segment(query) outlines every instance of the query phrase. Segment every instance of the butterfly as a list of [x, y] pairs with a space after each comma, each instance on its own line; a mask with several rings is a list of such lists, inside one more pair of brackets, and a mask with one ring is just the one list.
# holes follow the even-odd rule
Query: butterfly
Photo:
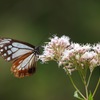
[[34, 46], [28, 43], [20, 41], [14, 39], [6, 38], [0, 38], [0, 54], [5, 60], [9, 62], [10, 61], [12, 61], [12, 64], [11, 71], [14, 73], [15, 77], [22, 78], [25, 76], [29, 76], [33, 74], [36, 70], [36, 63], [38, 59], [39, 53], [39, 46], [37, 47], [38, 46]]

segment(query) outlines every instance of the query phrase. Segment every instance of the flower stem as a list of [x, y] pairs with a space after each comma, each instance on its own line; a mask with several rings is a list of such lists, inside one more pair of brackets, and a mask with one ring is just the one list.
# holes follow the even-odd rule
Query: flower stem
[[84, 96], [76, 86], [73, 81], [73, 80], [69, 74], [68, 75], [73, 86], [76, 90], [82, 97], [84, 100], [86, 100], [86, 98]]
[[97, 83], [96, 87], [93, 93], [92, 97], [94, 97], [95, 94], [100, 84], [100, 76], [99, 79]]
[[88, 88], [86, 84], [85, 86], [86, 96], [87, 100], [88, 100]]
[[86, 98], [87, 98], [86, 100], [88, 100], [88, 87], [87, 88], [86, 77], [84, 75], [83, 77], [84, 83], [83, 81], [84, 85], [86, 94]]
[[87, 82], [87, 88], [89, 85], [90, 81], [92, 74], [92, 73], [91, 71]]

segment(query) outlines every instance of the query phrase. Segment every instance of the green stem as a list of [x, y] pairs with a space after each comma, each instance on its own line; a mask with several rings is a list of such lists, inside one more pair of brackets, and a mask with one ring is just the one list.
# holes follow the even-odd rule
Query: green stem
[[88, 89], [85, 76], [83, 76], [84, 83], [83, 81], [84, 85], [86, 94], [86, 98], [87, 98], [86, 100], [88, 100], [88, 94]]
[[80, 71], [78, 71], [79, 74], [83, 83], [84, 83], [83, 77]]
[[73, 81], [70, 75], [68, 73], [68, 75], [73, 86], [76, 90], [82, 97], [84, 100], [86, 100], [86, 98], [84, 96], [76, 86]]
[[97, 83], [96, 87], [93, 93], [92, 97], [94, 97], [95, 94], [100, 84], [100, 76], [99, 79]]
[[86, 84], [85, 86], [86, 96], [87, 100], [88, 100], [88, 88]]
[[92, 73], [91, 71], [87, 82], [87, 88], [89, 85], [90, 81], [92, 74]]

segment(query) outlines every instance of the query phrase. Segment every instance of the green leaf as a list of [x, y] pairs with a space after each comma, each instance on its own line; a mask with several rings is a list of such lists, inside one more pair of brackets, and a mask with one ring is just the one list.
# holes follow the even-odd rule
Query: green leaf
[[91, 92], [90, 92], [88, 100], [93, 100], [93, 97]]

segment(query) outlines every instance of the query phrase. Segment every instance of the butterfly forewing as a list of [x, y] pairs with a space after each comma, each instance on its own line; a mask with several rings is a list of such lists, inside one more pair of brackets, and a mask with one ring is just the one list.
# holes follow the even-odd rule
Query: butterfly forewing
[[5, 59], [8, 61], [14, 60], [15, 59], [20, 56], [30, 52], [33, 52], [35, 47], [36, 46], [33, 46], [30, 44], [23, 42], [12, 39], [8, 39], [2, 38], [0, 40], [0, 52], [1, 54], [4, 58]]
[[36, 52], [35, 46], [32, 45], [28, 43], [19, 41], [13, 39], [1, 38], [0, 41], [0, 53], [5, 60], [8, 61], [13, 61], [13, 64], [11, 70], [14, 74], [16, 77], [21, 77], [28, 76], [35, 72], [35, 70], [37, 58], [38, 57], [37, 54], [38, 51]]

